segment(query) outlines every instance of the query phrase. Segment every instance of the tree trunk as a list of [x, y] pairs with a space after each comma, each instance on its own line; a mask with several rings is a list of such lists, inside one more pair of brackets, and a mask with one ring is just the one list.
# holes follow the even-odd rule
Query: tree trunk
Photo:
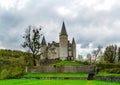
[[40, 66], [39, 58], [38, 61], [36, 58], [36, 66]]
[[33, 65], [36, 66], [35, 55], [33, 55]]

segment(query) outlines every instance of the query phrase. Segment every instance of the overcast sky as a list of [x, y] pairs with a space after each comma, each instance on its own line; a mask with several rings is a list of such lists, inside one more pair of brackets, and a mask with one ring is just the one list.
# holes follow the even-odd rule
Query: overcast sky
[[110, 44], [119, 44], [120, 42], [120, 0], [0, 0], [0, 48], [13, 49], [18, 50], [23, 49], [20, 45], [23, 41], [22, 37], [24, 33], [27, 26], [31, 25], [43, 27], [42, 28], [43, 33], [46, 37], [46, 41], [48, 42], [55, 41], [59, 42], [59, 35], [61, 28], [63, 20], [64, 20], [66, 27], [67, 32], [71, 41], [74, 36], [77, 44], [77, 54], [85, 55], [90, 52], [99, 45], [103, 46], [104, 47]]

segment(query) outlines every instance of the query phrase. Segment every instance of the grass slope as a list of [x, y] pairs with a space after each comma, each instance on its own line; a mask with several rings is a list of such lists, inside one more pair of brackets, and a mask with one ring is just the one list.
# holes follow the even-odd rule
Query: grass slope
[[36, 80], [22, 79], [14, 79], [12, 80], [0, 80], [0, 85], [82, 85], [80, 84], [85, 85], [120, 85], [120, 83], [112, 82], [107, 82], [94, 80], [90, 81], [86, 80]]
[[81, 63], [70, 61], [61, 61], [59, 62], [51, 65], [62, 66], [66, 65], [69, 66], [69, 65], [76, 66], [76, 65], [79, 66], [80, 64]]

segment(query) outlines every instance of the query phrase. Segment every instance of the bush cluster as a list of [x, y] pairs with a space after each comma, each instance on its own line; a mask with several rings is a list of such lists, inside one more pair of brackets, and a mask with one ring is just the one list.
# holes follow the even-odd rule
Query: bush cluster
[[23, 76], [23, 72], [24, 72], [22, 67], [20, 67], [14, 66], [16, 67], [11, 67], [5, 68], [0, 71], [0, 79], [6, 79], [13, 78], [17, 78], [21, 77], [22, 74]]
[[120, 68], [110, 68], [112, 69], [107, 69], [107, 72], [112, 73], [120, 74]]
[[23, 74], [25, 66], [27, 65], [23, 62], [25, 60], [18, 58], [12, 58], [8, 59], [2, 58], [0, 60], [0, 79], [4, 79], [13, 78], [17, 78], [21, 76]]
[[100, 63], [98, 64], [97, 65], [97, 69], [100, 71], [105, 71], [109, 73], [120, 73], [120, 64], [108, 63]]
[[15, 78], [19, 78], [23, 73], [23, 72], [22, 68], [19, 67], [15, 67], [11, 69], [3, 69], [0, 73], [0, 79], [4, 79]]
[[27, 62], [31, 59], [29, 59], [25, 56], [27, 56], [27, 53], [20, 51], [9, 50], [5, 49], [5, 50], [0, 49], [0, 79], [16, 78], [19, 78], [23, 73], [24, 75], [24, 69], [27, 64]]
[[86, 61], [80, 62], [84, 65], [90, 65], [90, 62]]

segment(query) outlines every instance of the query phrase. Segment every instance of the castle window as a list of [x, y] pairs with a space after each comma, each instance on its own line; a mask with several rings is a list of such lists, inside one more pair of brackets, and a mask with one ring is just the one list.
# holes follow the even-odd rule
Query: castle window
[[71, 47], [69, 47], [69, 50], [71, 50]]
[[55, 49], [51, 49], [51, 53], [54, 54], [56, 54], [56, 50]]

